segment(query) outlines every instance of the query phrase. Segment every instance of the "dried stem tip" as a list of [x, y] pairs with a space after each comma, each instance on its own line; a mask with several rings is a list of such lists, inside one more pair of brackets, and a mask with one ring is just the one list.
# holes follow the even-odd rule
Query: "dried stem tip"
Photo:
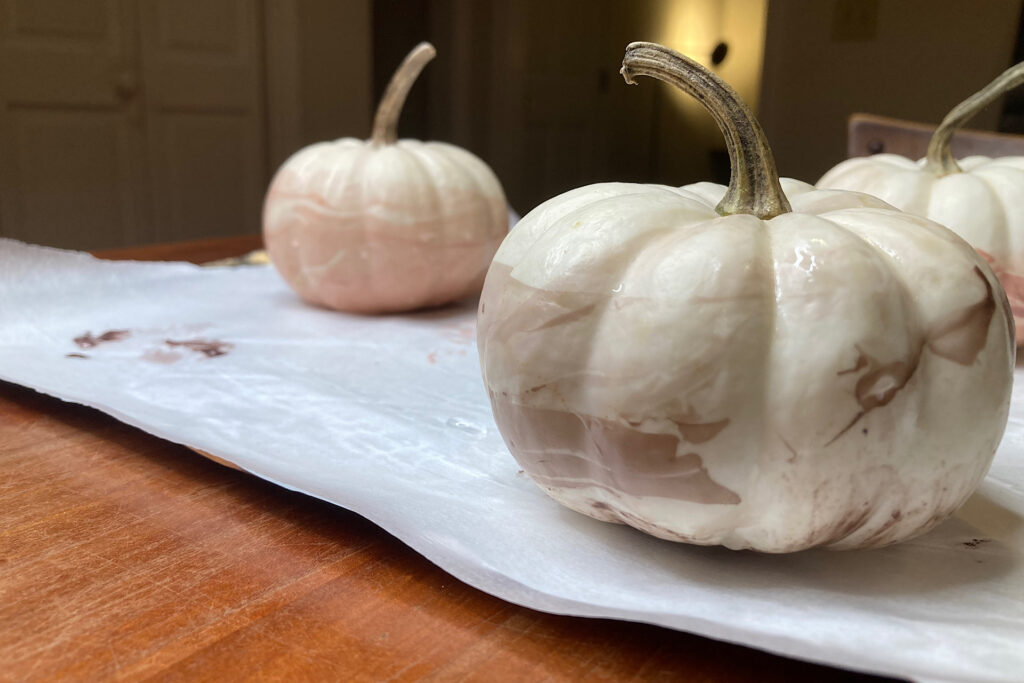
[[397, 126], [400, 115], [408, 94], [423, 68], [436, 56], [436, 50], [429, 42], [421, 42], [412, 49], [395, 72], [384, 93], [376, 111], [372, 130], [371, 141], [376, 145], [392, 144], [397, 141]]
[[773, 156], [762, 129], [753, 114], [736, 92], [716, 75], [695, 61], [666, 47], [654, 43], [636, 42], [627, 46], [621, 73], [628, 84], [635, 84], [635, 76], [649, 76], [671, 84], [697, 99], [710, 113], [724, 134], [731, 165], [730, 182], [726, 193], [716, 209], [720, 215], [751, 214], [765, 220], [792, 210], [781, 188]]

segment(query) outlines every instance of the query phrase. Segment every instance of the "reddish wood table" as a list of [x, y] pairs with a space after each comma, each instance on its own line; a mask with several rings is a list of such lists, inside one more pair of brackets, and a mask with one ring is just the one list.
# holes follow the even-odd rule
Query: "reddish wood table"
[[[125, 425], [101, 413], [0, 382], [0, 680], [105, 679], [114, 678], [316, 680], [682, 680], [713, 681], [878, 680], [657, 627], [607, 620], [555, 616], [512, 605], [459, 582], [371, 523], [354, 514], [216, 464], [188, 450]], [[256, 236], [108, 252], [117, 258], [205, 260], [240, 254], [260, 245]]]

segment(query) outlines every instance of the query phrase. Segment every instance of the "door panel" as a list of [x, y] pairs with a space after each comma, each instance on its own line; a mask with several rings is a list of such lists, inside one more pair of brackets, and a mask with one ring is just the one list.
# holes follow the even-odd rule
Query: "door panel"
[[115, 77], [120, 69], [130, 66], [134, 59], [134, 48], [125, 35], [123, 15], [116, 0], [88, 0], [80, 5], [70, 0], [0, 0], [0, 75], [0, 96], [8, 104], [119, 106]]
[[247, 225], [242, 222], [245, 216], [254, 221], [252, 208], [260, 206], [260, 193], [254, 193], [253, 188], [262, 186], [258, 165], [246, 163], [251, 135], [245, 117], [228, 114], [196, 113], [165, 113], [160, 118], [158, 150], [162, 155], [157, 164], [164, 187], [156, 194], [162, 208], [160, 218], [167, 239], [186, 239], [254, 232], [256, 223]]
[[110, 27], [112, 15], [110, 9], [111, 3], [106, 0], [10, 0], [6, 3], [9, 8], [8, 23], [13, 34], [25, 37], [59, 38], [62, 42], [69, 38], [79, 38], [94, 42], [98, 38], [102, 39]]
[[13, 182], [4, 182], [5, 236], [43, 244], [58, 244], [64, 247], [85, 249], [122, 244], [131, 239], [137, 222], [134, 197], [136, 169], [133, 162], [133, 142], [127, 134], [123, 115], [116, 112], [55, 111], [13, 108], [7, 112], [6, 122], [14, 142], [6, 158], [5, 166]]
[[[243, 55], [247, 50], [247, 20], [251, 20], [245, 6], [237, 0], [159, 0], [156, 9], [158, 17], [156, 28], [158, 32], [157, 39], [162, 53], [169, 54], [179, 50], [186, 59], [197, 53], [218, 54], [231, 58]], [[247, 6], [254, 4], [248, 1]]]
[[262, 3], [254, 0], [0, 0], [0, 234], [31, 242], [82, 249], [258, 232], [261, 200], [267, 178], [263, 90]]
[[142, 241], [147, 237], [144, 210], [145, 185], [140, 179], [143, 137], [136, 120], [141, 110], [130, 87], [135, 78], [136, 49], [133, 36], [133, 4], [128, 0], [0, 0], [0, 227], [0, 234], [38, 243], [80, 248], [96, 248]]
[[157, 240], [167, 240], [258, 232], [261, 201], [266, 175], [265, 130], [263, 114], [262, 67], [258, 3], [242, 0], [145, 0], [141, 6], [142, 63], [147, 92], [147, 116]]

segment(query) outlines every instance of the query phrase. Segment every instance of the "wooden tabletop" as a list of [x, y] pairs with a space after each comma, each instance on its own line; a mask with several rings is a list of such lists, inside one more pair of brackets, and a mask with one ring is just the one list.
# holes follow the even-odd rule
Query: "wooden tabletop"
[[[97, 411], [49, 398], [15, 385], [0, 383], [0, 681], [162, 678], [169, 680], [617, 680], [765, 681], [880, 680], [648, 625], [551, 615], [512, 605], [461, 583], [371, 523], [351, 512], [280, 488], [121, 423]], [[117, 258], [207, 260], [240, 254], [260, 246], [257, 236], [107, 252]]]

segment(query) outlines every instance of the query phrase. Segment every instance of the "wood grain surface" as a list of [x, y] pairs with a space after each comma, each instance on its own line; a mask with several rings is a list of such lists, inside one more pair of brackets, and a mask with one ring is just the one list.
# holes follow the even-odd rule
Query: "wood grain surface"
[[[163, 680], [616, 680], [766, 681], [879, 680], [648, 625], [551, 615], [513, 605], [462, 584], [360, 516], [214, 463], [181, 446], [153, 437], [94, 410], [60, 401], [11, 384], [0, 383], [0, 680], [134, 680], [153, 676]], [[243, 252], [252, 246], [212, 255], [206, 243], [203, 260]]]
[[263, 246], [262, 236], [257, 234], [153, 245], [142, 247], [130, 247], [98, 251], [93, 254], [106, 259], [119, 260], [162, 261], [185, 261], [199, 264], [233, 256], [239, 256]]

